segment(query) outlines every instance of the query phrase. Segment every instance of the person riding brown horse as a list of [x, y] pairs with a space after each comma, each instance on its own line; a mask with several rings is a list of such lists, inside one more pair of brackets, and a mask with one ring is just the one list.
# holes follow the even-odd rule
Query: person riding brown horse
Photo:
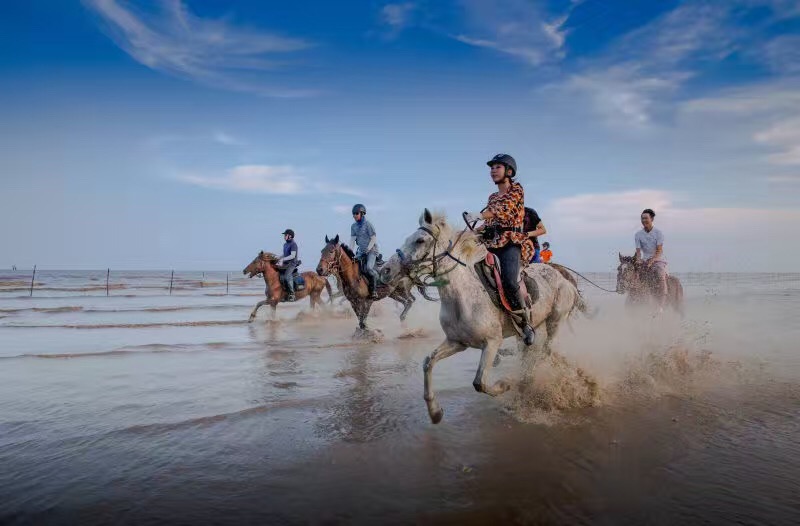
[[[349, 301], [359, 321], [359, 328], [363, 330], [367, 329], [366, 320], [373, 302], [372, 295], [366, 279], [360, 272], [354, 252], [347, 246], [339, 242], [339, 235], [332, 239], [325, 238], [326, 246], [322, 249], [317, 271], [320, 276], [334, 275], [340, 283], [345, 296]], [[401, 303], [404, 307], [399, 319], [404, 320], [415, 299], [410, 292], [410, 281], [407, 286], [389, 286], [384, 283], [378, 283], [375, 292], [378, 299], [389, 297]]]
[[[281, 258], [277, 255], [261, 251], [251, 263], [242, 271], [251, 278], [259, 274], [263, 275], [266, 286], [265, 291], [266, 299], [257, 303], [250, 316], [249, 322], [253, 321], [259, 308], [264, 305], [271, 305], [274, 320], [278, 303], [290, 301], [285, 295], [279, 274], [281, 269], [276, 265]], [[327, 290], [329, 297], [329, 302], [333, 302], [333, 295], [331, 286], [327, 279], [318, 276], [315, 272], [308, 271], [301, 274], [305, 282], [305, 288], [295, 291], [297, 301], [308, 296], [310, 300], [311, 308], [322, 305], [321, 294], [323, 290]]]
[[[662, 301], [661, 296], [661, 279], [637, 254], [633, 256], [625, 256], [619, 254], [619, 263], [617, 275], [617, 292], [621, 294], [627, 294], [626, 304], [630, 306], [644, 303], [652, 300], [660, 306]], [[684, 294], [682, 284], [676, 276], [668, 275], [666, 279], [667, 290], [665, 303], [678, 313], [683, 314], [683, 300]]]

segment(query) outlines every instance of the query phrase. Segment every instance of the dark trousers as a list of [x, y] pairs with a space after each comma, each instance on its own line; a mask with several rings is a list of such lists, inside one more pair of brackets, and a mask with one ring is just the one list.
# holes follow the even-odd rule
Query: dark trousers
[[289, 261], [286, 265], [281, 271], [280, 275], [280, 279], [283, 286], [286, 291], [290, 294], [294, 294], [295, 291], [294, 286], [293, 273], [297, 266], [296, 261]]
[[501, 248], [492, 248], [488, 250], [496, 255], [500, 263], [502, 284], [511, 309], [516, 311], [522, 309], [524, 305], [518, 282], [520, 269], [521, 257], [521, 246], [514, 244], [509, 244]]

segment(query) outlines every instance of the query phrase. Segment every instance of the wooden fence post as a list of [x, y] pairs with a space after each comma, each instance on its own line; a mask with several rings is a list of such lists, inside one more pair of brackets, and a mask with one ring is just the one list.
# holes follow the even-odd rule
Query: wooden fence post
[[36, 272], [36, 265], [34, 265], [31, 282], [30, 289], [30, 295], [32, 298], [33, 289], [34, 285], [34, 281]]

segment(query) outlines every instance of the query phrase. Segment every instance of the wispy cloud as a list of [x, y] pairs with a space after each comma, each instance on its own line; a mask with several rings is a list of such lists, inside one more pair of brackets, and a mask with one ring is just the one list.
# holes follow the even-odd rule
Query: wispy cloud
[[311, 193], [349, 195], [363, 197], [363, 193], [348, 187], [320, 180], [309, 175], [309, 171], [290, 165], [240, 165], [227, 170], [223, 176], [211, 176], [192, 173], [181, 173], [176, 177], [180, 181], [193, 185], [211, 189], [248, 193], [271, 194], [298, 194]]
[[224, 132], [214, 132], [213, 139], [218, 143], [229, 146], [240, 146], [244, 145], [244, 142], [231, 135]]
[[610, 232], [634, 232], [639, 226], [640, 212], [647, 207], [656, 211], [657, 222], [667, 233], [688, 236], [699, 233], [713, 231], [723, 236], [739, 237], [745, 233], [754, 235], [800, 219], [800, 210], [729, 207], [693, 207], [680, 204], [686, 201], [682, 195], [663, 190], [640, 189], [619, 192], [584, 194], [555, 199], [547, 208], [545, 217], [553, 217], [546, 224], [553, 235], [577, 239], [582, 238], [594, 238], [599, 235], [606, 235]]
[[761, 131], [753, 136], [756, 142], [771, 147], [780, 149], [781, 151], [771, 154], [767, 157], [768, 161], [774, 164], [783, 165], [800, 165], [800, 117], [797, 117], [789, 119], [781, 120], [768, 129]]
[[605, 70], [588, 71], [573, 75], [567, 80], [565, 85], [568, 90], [588, 97], [593, 110], [612, 126], [640, 130], [650, 125], [654, 115], [658, 110], [658, 102], [672, 95], [688, 77], [688, 73], [672, 72], [661, 74], [644, 72], [638, 63], [629, 63], [615, 66]]
[[183, 174], [178, 177], [179, 181], [206, 188], [252, 193], [277, 194], [296, 194], [303, 193], [306, 187], [306, 178], [300, 174], [295, 167], [287, 165], [280, 166], [258, 165], [242, 165], [229, 169], [222, 177], [213, 177], [191, 174]]
[[766, 178], [767, 182], [775, 184], [800, 184], [800, 175], [794, 176], [787, 176], [771, 176]]
[[781, 35], [772, 39], [756, 50], [754, 58], [758, 60], [762, 60], [775, 72], [781, 74], [795, 74], [800, 73], [800, 35]]
[[314, 94], [314, 90], [279, 87], [269, 83], [266, 73], [275, 71], [286, 64], [273, 58], [308, 49], [313, 45], [306, 40], [286, 37], [236, 26], [225, 20], [208, 19], [196, 16], [179, 0], [161, 3], [158, 11], [147, 11], [133, 7], [130, 3], [113, 0], [84, 0], [85, 4], [102, 18], [110, 37], [135, 60], [152, 69], [213, 87], [267, 96], [284, 97], [308, 96]]
[[496, 2], [484, 2], [480, 0], [464, 0], [461, 4], [464, 8], [467, 30], [450, 34], [451, 38], [468, 45], [489, 49], [517, 58], [533, 66], [538, 66], [550, 61], [558, 61], [564, 57], [564, 46], [567, 32], [564, 28], [574, 4], [569, 9], [567, 13], [552, 18], [535, 4], [524, 0], [500, 0]]
[[381, 22], [388, 26], [395, 31], [400, 31], [409, 25], [412, 19], [412, 15], [416, 8], [414, 3], [409, 2], [405, 3], [394, 3], [383, 6], [380, 12], [381, 18]]
[[204, 143], [215, 143], [227, 146], [246, 146], [246, 142], [228, 133], [221, 131], [217, 131], [209, 134], [203, 133], [196, 134], [182, 133], [164, 133], [151, 136], [145, 139], [144, 144], [148, 147], [155, 149], [161, 149], [167, 146], [179, 143], [193, 142]]
[[765, 156], [765, 160], [770, 164], [778, 166], [800, 165], [800, 90], [795, 82], [777, 81], [725, 91], [714, 97], [706, 97], [686, 102], [681, 109], [682, 114], [708, 121], [715, 118], [723, 125], [734, 124], [748, 134], [741, 139], [772, 151]]

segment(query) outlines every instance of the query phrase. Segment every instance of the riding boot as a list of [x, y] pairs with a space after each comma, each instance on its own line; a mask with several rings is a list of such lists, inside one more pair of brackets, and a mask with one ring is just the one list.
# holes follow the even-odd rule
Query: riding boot
[[374, 300], [378, 300], [379, 298], [376, 290], [377, 286], [377, 277], [373, 274], [369, 274], [367, 278], [369, 293], [369, 299]]
[[530, 324], [530, 309], [524, 308], [512, 312], [512, 319], [522, 333], [523, 341], [527, 347], [533, 344], [535, 340], [535, 332], [533, 328]]
[[296, 301], [295, 291], [294, 288], [294, 284], [291, 280], [291, 275], [286, 282], [287, 302], [292, 302]]

